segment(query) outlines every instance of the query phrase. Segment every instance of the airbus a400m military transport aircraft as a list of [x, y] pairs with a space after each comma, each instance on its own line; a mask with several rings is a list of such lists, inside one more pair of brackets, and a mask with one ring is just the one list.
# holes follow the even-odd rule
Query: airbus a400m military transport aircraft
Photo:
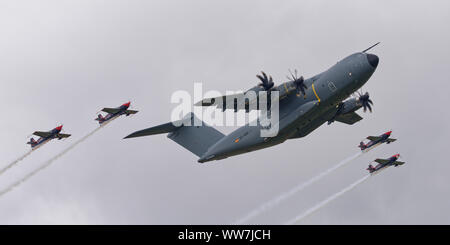
[[[273, 78], [263, 73], [257, 76], [261, 83], [247, 91], [279, 91], [279, 113], [278, 134], [272, 138], [261, 137], [260, 132], [264, 128], [260, 125], [254, 126], [247, 124], [226, 136], [217, 130], [207, 125], [197, 126], [188, 126], [180, 124], [180, 121], [198, 120], [193, 113], [189, 113], [185, 118], [175, 123], [171, 122], [135, 132], [124, 138], [131, 138], [157, 134], [168, 133], [168, 137], [199, 157], [198, 162], [202, 163], [207, 161], [218, 160], [280, 144], [287, 140], [304, 137], [326, 122], [331, 123], [335, 121], [351, 125], [362, 119], [355, 111], [363, 107], [365, 112], [367, 107], [371, 112], [371, 101], [368, 93], [362, 94], [354, 98], [348, 98], [368, 81], [378, 66], [379, 58], [375, 55], [366, 52], [379, 43], [367, 49], [350, 55], [331, 67], [327, 70], [308, 79], [291, 74], [290, 80], [274, 88]], [[215, 103], [214, 98], [201, 101], [198, 105], [205, 106], [215, 105], [219, 107], [223, 106]], [[236, 103], [226, 104], [227, 96], [224, 97], [223, 109], [245, 109], [236, 107]]]

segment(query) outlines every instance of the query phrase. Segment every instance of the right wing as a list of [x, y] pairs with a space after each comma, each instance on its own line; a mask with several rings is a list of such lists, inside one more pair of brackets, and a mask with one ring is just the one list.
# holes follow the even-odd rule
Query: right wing
[[233, 109], [237, 108], [237, 110], [241, 110], [245, 109], [245, 105], [256, 100], [258, 98], [252, 98], [246, 97], [245, 93], [240, 93], [236, 94], [221, 96], [213, 98], [207, 98], [194, 104], [194, 106], [211, 106], [215, 105], [216, 107], [221, 109], [224, 110], [229, 109]]
[[377, 159], [375, 160], [374, 161], [381, 164], [386, 164], [390, 161], [389, 160], [383, 159]]
[[114, 108], [103, 108], [101, 111], [112, 114], [116, 113], [120, 111], [120, 109]]
[[382, 138], [378, 136], [368, 136], [367, 139], [372, 141], [376, 141]]
[[389, 139], [385, 140], [390, 143], [391, 142], [393, 142], [397, 140], [395, 139], [387, 138]]
[[45, 138], [50, 136], [52, 134], [48, 132], [38, 131], [36, 131], [32, 134], [34, 135]]

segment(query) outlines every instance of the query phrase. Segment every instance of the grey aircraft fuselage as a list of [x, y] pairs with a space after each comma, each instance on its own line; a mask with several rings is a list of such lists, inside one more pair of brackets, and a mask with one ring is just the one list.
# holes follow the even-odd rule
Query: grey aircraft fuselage
[[[279, 132], [277, 136], [270, 138], [260, 137], [261, 125], [255, 126], [246, 125], [225, 136], [212, 145], [200, 158], [198, 162], [202, 163], [204, 162], [223, 159], [228, 157], [253, 151], [276, 145], [282, 143], [288, 139], [304, 137], [326, 122], [333, 119], [338, 110], [338, 105], [365, 84], [373, 74], [377, 67], [379, 59], [376, 55], [360, 52], [351, 55], [338, 62], [327, 70], [315, 76], [304, 81], [307, 88], [305, 96], [292, 92], [279, 101]], [[277, 86], [280, 89], [287, 88], [293, 85], [290, 81]]]

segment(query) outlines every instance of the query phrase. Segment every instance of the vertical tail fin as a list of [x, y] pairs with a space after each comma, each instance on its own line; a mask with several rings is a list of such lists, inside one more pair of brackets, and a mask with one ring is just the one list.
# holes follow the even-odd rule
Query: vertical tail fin
[[375, 171], [375, 168], [370, 164], [366, 170], [367, 170], [371, 173]]
[[361, 141], [358, 147], [362, 150], [366, 149], [368, 147]]

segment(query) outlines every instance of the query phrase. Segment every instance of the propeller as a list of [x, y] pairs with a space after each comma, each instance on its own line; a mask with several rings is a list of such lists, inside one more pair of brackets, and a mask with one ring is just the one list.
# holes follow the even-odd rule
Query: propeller
[[364, 112], [366, 112], [368, 108], [370, 112], [372, 112], [372, 108], [371, 105], [373, 105], [372, 99], [371, 101], [368, 91], [364, 94], [363, 94], [360, 92], [358, 92], [359, 97], [358, 99], [364, 109]]
[[295, 86], [296, 86], [297, 94], [300, 92], [304, 95], [306, 94], [305, 89], [306, 91], [307, 87], [304, 83], [304, 79], [303, 76], [298, 77], [298, 72], [296, 68], [294, 71], [294, 73], [290, 70], [289, 69], [290, 76], [287, 76], [287, 78], [290, 82], [294, 82]]
[[260, 81], [261, 79], [261, 83], [258, 84], [258, 86], [262, 86], [265, 90], [265, 91], [269, 91], [274, 85], [273, 80], [271, 76], [268, 77], [263, 71], [261, 71], [262, 75], [256, 75], [256, 76]]

